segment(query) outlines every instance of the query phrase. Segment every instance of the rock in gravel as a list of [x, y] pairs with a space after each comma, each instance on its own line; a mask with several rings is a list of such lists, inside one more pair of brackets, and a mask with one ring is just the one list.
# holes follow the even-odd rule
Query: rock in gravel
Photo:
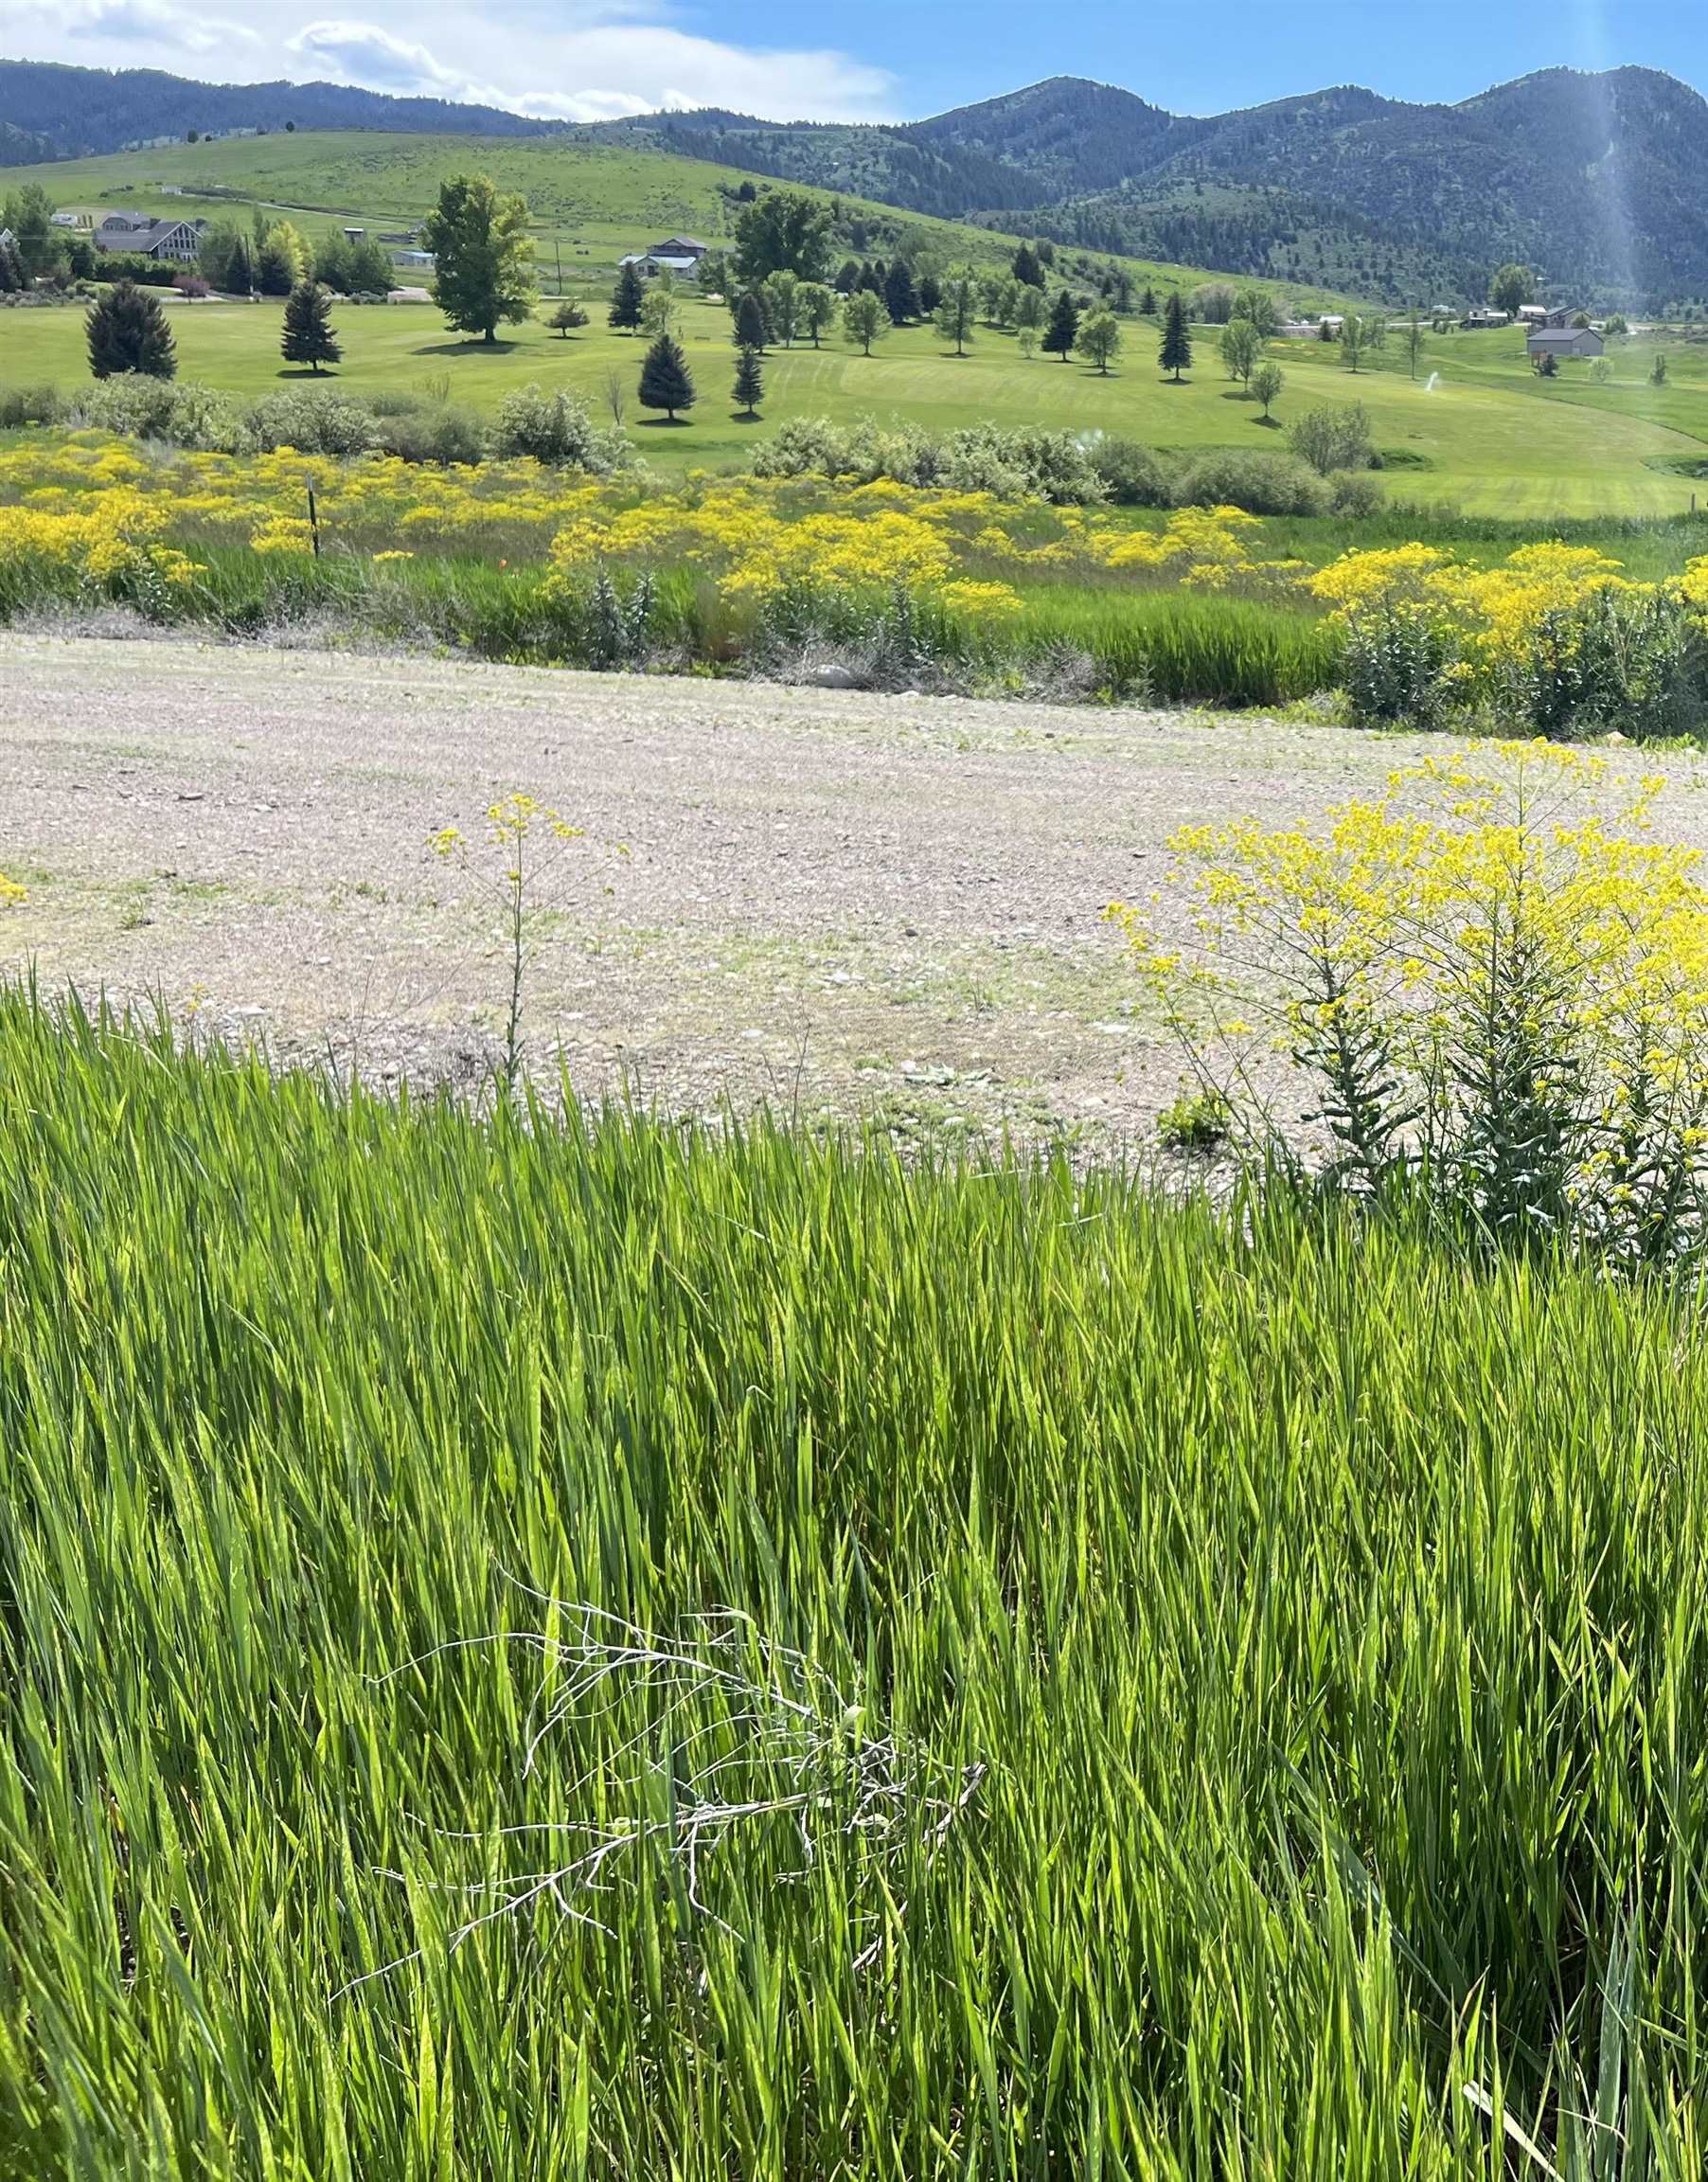
[[811, 686], [831, 689], [852, 689], [858, 686], [858, 678], [851, 669], [840, 663], [830, 663], [814, 670], [810, 677]]

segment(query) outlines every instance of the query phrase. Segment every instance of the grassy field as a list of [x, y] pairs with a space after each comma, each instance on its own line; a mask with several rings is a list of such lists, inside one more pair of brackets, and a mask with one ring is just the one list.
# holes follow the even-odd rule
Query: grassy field
[[990, 1162], [923, 1168], [759, 1126], [721, 1143], [637, 1120], [482, 1123], [447, 1104], [397, 1107], [44, 1021], [15, 993], [0, 1000], [0, 2171], [29, 2176], [855, 2178], [1269, 2175], [1339, 2181], [1699, 2173], [1708, 2059], [1701, 2043], [1708, 1379], [1694, 1302], [1545, 1263], [1479, 1270], [1446, 1243], [1259, 1204], [1235, 1222], [1123, 1177]]
[[[430, 306], [344, 307], [335, 313], [346, 354], [335, 383], [364, 389], [444, 385], [454, 401], [489, 412], [508, 389], [532, 382], [573, 388], [602, 413], [612, 372], [626, 394], [626, 420], [649, 460], [666, 468], [738, 465], [781, 420], [798, 414], [904, 416], [940, 432], [979, 420], [1123, 434], [1165, 449], [1271, 448], [1285, 442], [1223, 377], [1211, 328], [1200, 331], [1200, 361], [1186, 385], [1171, 385], [1155, 367], [1156, 327], [1130, 321], [1125, 356], [1107, 379], [1077, 364], [1020, 355], [1012, 336], [981, 330], [969, 355], [956, 360], [925, 327], [897, 331], [867, 359], [839, 336], [818, 350], [801, 346], [768, 356], [761, 422], [742, 421], [729, 395], [734, 360], [725, 311], [693, 300], [684, 305], [683, 334], [702, 399], [679, 428], [644, 419], [635, 401], [642, 344], [596, 323], [567, 342], [531, 324], [490, 349], [450, 333]], [[1687, 510], [1700, 486], [1680, 467], [1708, 459], [1708, 352], [1673, 345], [1671, 382], [1658, 390], [1646, 381], [1651, 352], [1640, 343], [1616, 357], [1616, 377], [1605, 388], [1572, 371], [1548, 384], [1529, 370], [1516, 336], [1432, 339], [1415, 381], [1397, 362], [1351, 375], [1333, 349], [1311, 343], [1275, 344], [1289, 384], [1276, 411], [1282, 421], [1317, 403], [1364, 402], [1378, 445], [1394, 462], [1385, 483], [1401, 499], [1453, 502], [1474, 512], [1521, 520], [1672, 514]], [[174, 304], [181, 376], [252, 397], [302, 377], [278, 359], [278, 304]], [[87, 372], [80, 311], [0, 312], [0, 384], [83, 385]]]
[[[117, 208], [215, 218], [257, 205], [291, 214], [308, 233], [357, 220], [382, 229], [417, 224], [433, 206], [442, 178], [456, 171], [485, 171], [528, 198], [543, 272], [555, 280], [560, 259], [566, 287], [590, 279], [608, 288], [618, 256], [684, 229], [709, 243], [727, 242], [741, 206], [735, 194], [744, 185], [771, 186], [738, 170], [673, 154], [578, 140], [348, 132], [311, 132], [111, 155], [39, 168], [0, 170], [0, 193], [20, 181], [42, 180], [61, 206], [78, 209]], [[900, 241], [909, 256], [989, 262], [1011, 256], [1015, 237], [814, 189], [836, 208], [839, 230], [869, 229], [869, 250], [883, 251]], [[1206, 270], [1095, 254], [1097, 260], [1127, 264], [1139, 283], [1189, 286], [1217, 277]], [[1329, 301], [1327, 291], [1301, 290], [1300, 296]]]

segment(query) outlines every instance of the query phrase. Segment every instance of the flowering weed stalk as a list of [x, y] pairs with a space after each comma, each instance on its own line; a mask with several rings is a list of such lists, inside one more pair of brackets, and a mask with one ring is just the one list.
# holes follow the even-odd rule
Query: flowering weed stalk
[[494, 890], [503, 909], [509, 975], [501, 1082], [507, 1099], [513, 1097], [520, 1080], [524, 1051], [522, 1029], [529, 891], [548, 876], [561, 846], [583, 837], [583, 831], [567, 823], [559, 812], [522, 791], [512, 791], [489, 806], [486, 814], [486, 844], [501, 851], [501, 867], [496, 877], [480, 873], [464, 834], [454, 826], [446, 826], [431, 836], [432, 850], [443, 859], [460, 858]]

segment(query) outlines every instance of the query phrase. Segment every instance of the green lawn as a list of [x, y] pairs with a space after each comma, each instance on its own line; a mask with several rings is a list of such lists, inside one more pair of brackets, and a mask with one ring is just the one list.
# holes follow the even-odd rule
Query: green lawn
[[[955, 360], [927, 328], [900, 330], [865, 359], [839, 337], [819, 351], [801, 347], [768, 356], [762, 422], [740, 422], [729, 394], [734, 361], [723, 310], [696, 300], [684, 307], [684, 336], [702, 398], [688, 421], [676, 429], [640, 418], [634, 397], [642, 344], [596, 323], [569, 342], [529, 324], [490, 350], [449, 333], [431, 307], [340, 307], [336, 315], [347, 356], [337, 383], [360, 389], [449, 382], [453, 399], [489, 411], [508, 389], [531, 381], [572, 387], [603, 411], [612, 371], [627, 394], [627, 419], [649, 459], [666, 468], [737, 463], [783, 418], [799, 414], [905, 416], [938, 431], [981, 420], [1125, 434], [1167, 449], [1276, 447], [1284, 440], [1222, 377], [1212, 329], [1199, 334], [1199, 366], [1182, 387], [1165, 382], [1154, 365], [1155, 327], [1130, 321], [1120, 367], [1106, 379], [1077, 365], [1021, 356], [1011, 336], [981, 331], [969, 356]], [[1364, 402], [1379, 448], [1403, 459], [1386, 474], [1391, 493], [1521, 520], [1681, 512], [1699, 487], [1671, 464], [1708, 456], [1708, 367], [1696, 350], [1674, 348], [1673, 382], [1659, 391], [1647, 384], [1648, 350], [1620, 356], [1613, 384], [1598, 388], [1582, 373], [1538, 381], [1516, 345], [1462, 337], [1431, 342], [1425, 363], [1440, 383], [1410, 378], [1397, 359], [1353, 376], [1333, 349], [1302, 342], [1275, 346], [1289, 383], [1277, 411], [1283, 420], [1318, 402]], [[182, 375], [250, 397], [299, 379], [278, 360], [278, 305], [174, 304]], [[87, 375], [80, 311], [0, 313], [0, 383], [78, 385]]]

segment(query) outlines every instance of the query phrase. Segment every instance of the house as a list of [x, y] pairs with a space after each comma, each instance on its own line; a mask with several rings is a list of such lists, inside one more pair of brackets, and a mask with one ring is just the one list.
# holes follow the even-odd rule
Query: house
[[93, 237], [98, 248], [103, 252], [132, 254], [181, 263], [192, 263], [198, 256], [206, 223], [203, 221], [151, 220], [123, 212], [104, 215]]
[[679, 279], [698, 279], [701, 259], [707, 254], [707, 246], [691, 238], [676, 236], [651, 246], [645, 251], [628, 254], [619, 260], [619, 267], [632, 266], [644, 277], [649, 278], [667, 272]]
[[1592, 359], [1602, 356], [1606, 350], [1603, 336], [1592, 328], [1539, 328], [1529, 333], [1526, 351], [1534, 362], [1549, 354], [1558, 359], [1583, 358]]
[[436, 259], [433, 253], [418, 249], [399, 249], [392, 252], [394, 264], [400, 269], [431, 270], [436, 267]]
[[1508, 326], [1512, 321], [1508, 313], [1486, 306], [1479, 306], [1469, 311], [1461, 322], [1467, 330], [1487, 330]]

